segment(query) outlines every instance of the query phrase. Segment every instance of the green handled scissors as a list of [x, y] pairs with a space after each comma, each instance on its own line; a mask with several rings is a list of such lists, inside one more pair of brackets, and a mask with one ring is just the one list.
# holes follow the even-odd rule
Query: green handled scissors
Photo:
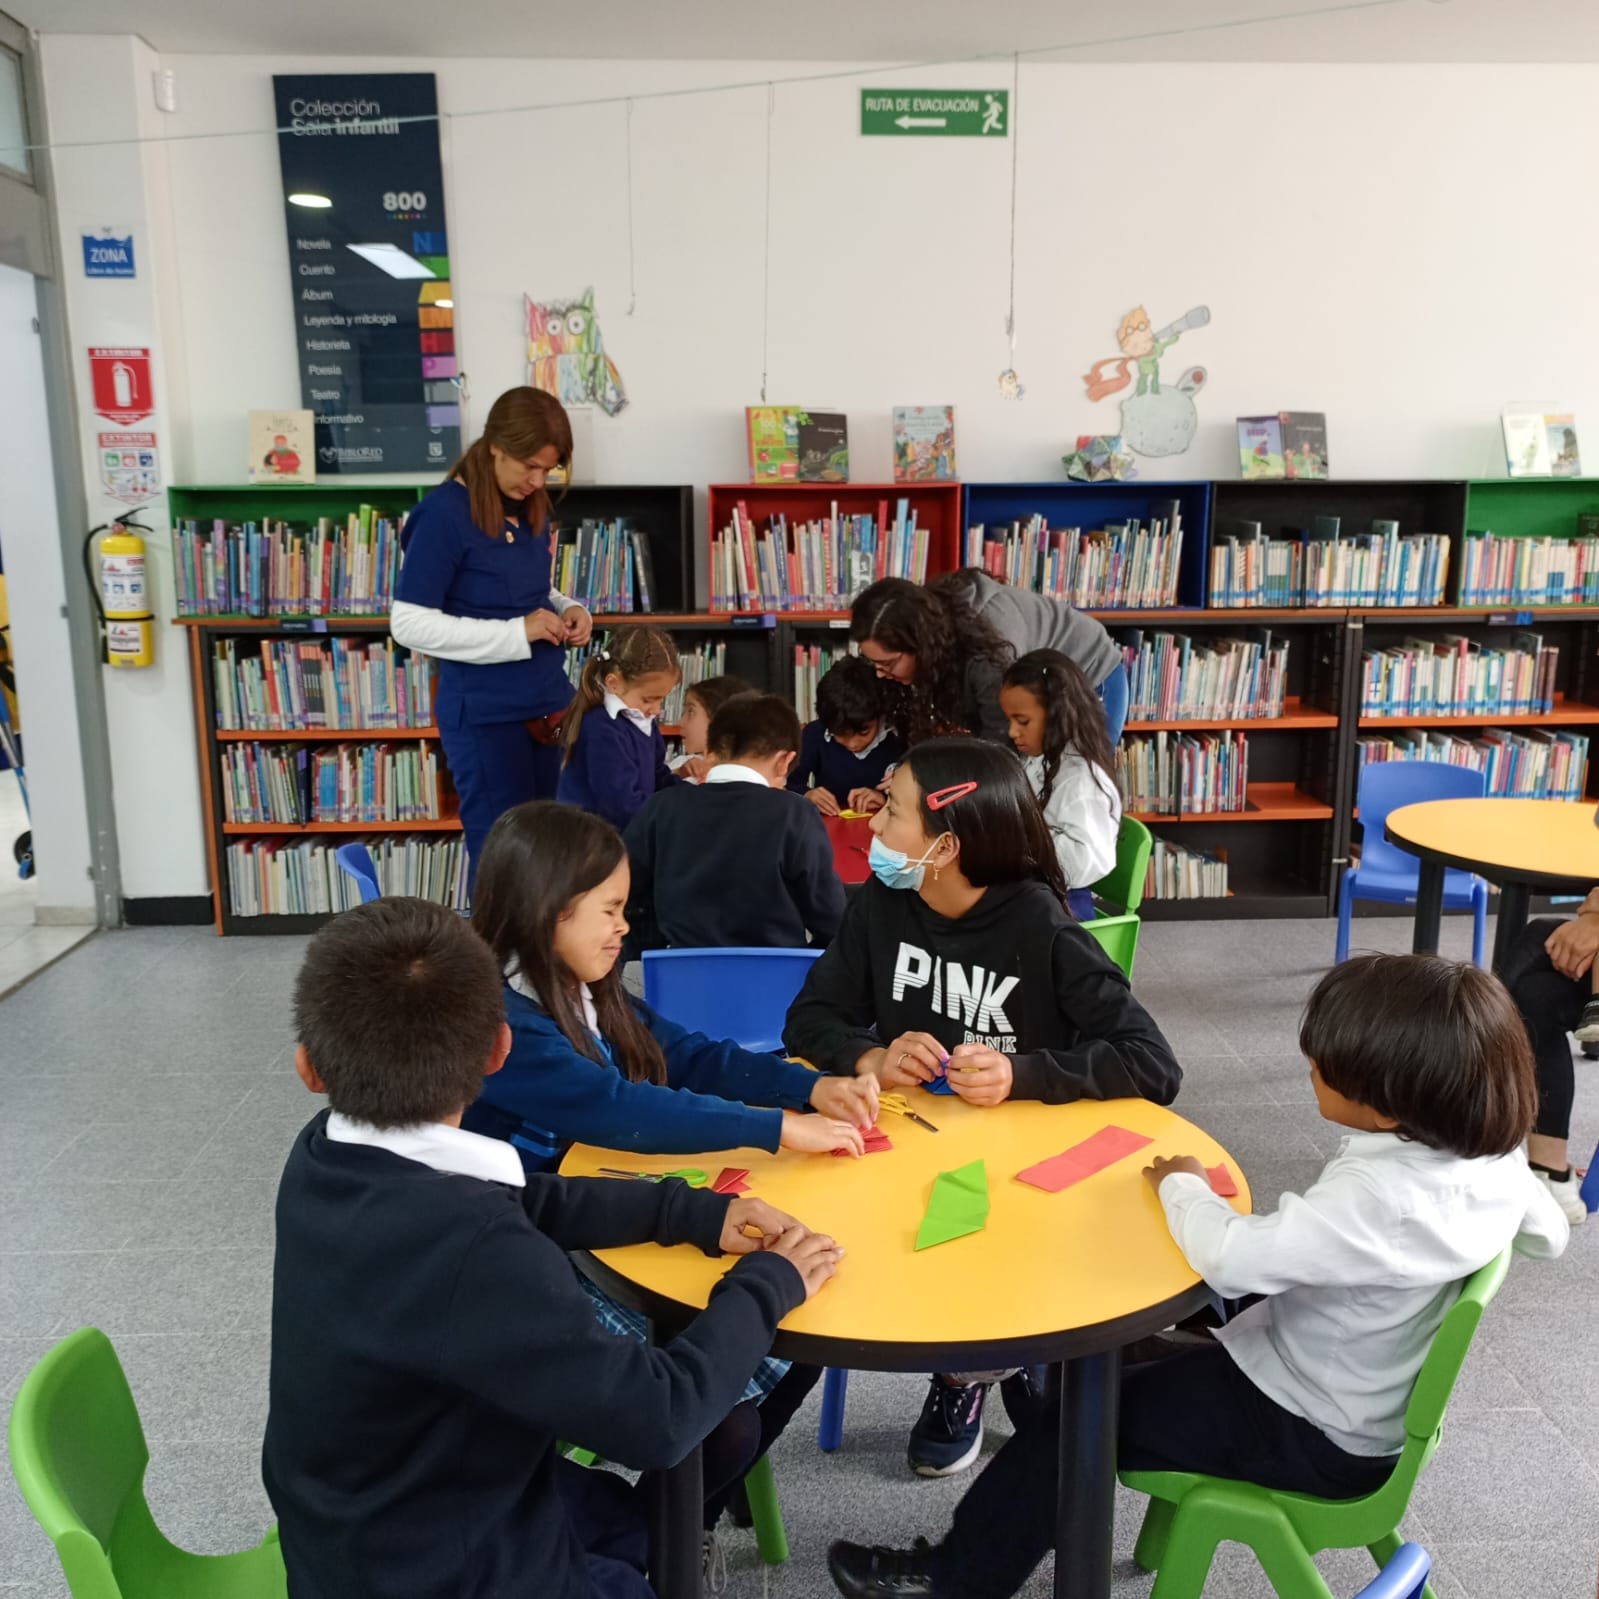
[[638, 1172], [612, 1168], [597, 1168], [600, 1174], [626, 1179], [656, 1182], [672, 1178], [678, 1179], [693, 1187], [703, 1187], [709, 1184], [709, 1176], [703, 1169], [693, 1168], [677, 1169], [664, 1172]]

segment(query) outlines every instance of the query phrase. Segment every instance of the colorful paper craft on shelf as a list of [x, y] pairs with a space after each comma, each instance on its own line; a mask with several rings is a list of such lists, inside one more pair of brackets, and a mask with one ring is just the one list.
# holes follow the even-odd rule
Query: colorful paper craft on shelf
[[1225, 1162], [1205, 1169], [1213, 1193], [1226, 1198], [1234, 1197], [1240, 1193], [1236, 1181]]
[[[875, 1123], [864, 1132], [864, 1153], [868, 1155], [892, 1150], [894, 1146], [890, 1138]], [[836, 1156], [848, 1155], [849, 1151], [842, 1149], [836, 1149], [831, 1152]]]
[[1121, 435], [1081, 435], [1077, 438], [1075, 451], [1062, 457], [1068, 478], [1083, 482], [1124, 481], [1138, 476], [1132, 455], [1125, 451]]
[[711, 1185], [711, 1191], [718, 1194], [731, 1195], [739, 1195], [749, 1191], [748, 1177], [749, 1173], [748, 1169], [734, 1168], [724, 1168]]
[[990, 1205], [984, 1161], [979, 1159], [961, 1167], [939, 1173], [935, 1178], [927, 1208], [916, 1238], [915, 1249], [920, 1250], [982, 1230], [986, 1225]]
[[1153, 1138], [1115, 1126], [1107, 1126], [1077, 1145], [1017, 1173], [1018, 1180], [1048, 1192], [1058, 1192], [1087, 1178], [1152, 1143]]

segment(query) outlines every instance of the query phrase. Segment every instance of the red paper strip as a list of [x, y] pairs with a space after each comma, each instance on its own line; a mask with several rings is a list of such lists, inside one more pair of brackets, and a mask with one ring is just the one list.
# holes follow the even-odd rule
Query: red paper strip
[[732, 1168], [724, 1168], [712, 1184], [712, 1192], [729, 1195], [738, 1195], [749, 1191], [749, 1186], [746, 1180], [749, 1175], [748, 1169]]
[[1223, 1163], [1206, 1169], [1211, 1189], [1217, 1195], [1223, 1197], [1233, 1197], [1238, 1195], [1239, 1189], [1236, 1182], [1227, 1165]]
[[[870, 1154], [890, 1151], [894, 1148], [891, 1139], [875, 1124], [864, 1132], [864, 1154]], [[850, 1153], [845, 1149], [835, 1149], [831, 1153], [836, 1156], [843, 1156]]]
[[1049, 1192], [1058, 1192], [1090, 1176], [1152, 1143], [1152, 1138], [1115, 1126], [1107, 1126], [1077, 1145], [1017, 1173], [1018, 1180]]

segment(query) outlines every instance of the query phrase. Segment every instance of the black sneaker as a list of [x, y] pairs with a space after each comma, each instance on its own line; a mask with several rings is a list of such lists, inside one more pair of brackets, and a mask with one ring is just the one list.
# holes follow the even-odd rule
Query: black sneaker
[[950, 1476], [968, 1468], [977, 1459], [982, 1443], [982, 1411], [989, 1385], [985, 1383], [955, 1386], [934, 1375], [921, 1414], [910, 1435], [907, 1454], [909, 1466], [916, 1474], [932, 1477]]
[[840, 1593], [852, 1599], [932, 1599], [934, 1589], [930, 1572], [931, 1549], [926, 1540], [919, 1537], [908, 1551], [879, 1546], [869, 1547], [845, 1541], [833, 1542], [828, 1552], [828, 1569]]
[[1014, 1428], [1019, 1429], [1028, 1421], [1042, 1412], [1046, 1404], [1046, 1370], [1043, 1366], [1022, 1367], [1000, 1384], [1004, 1409]]
[[1581, 1043], [1599, 1042], [1599, 997], [1591, 997], [1585, 1004], [1579, 1023], [1573, 1034], [1576, 1040]]

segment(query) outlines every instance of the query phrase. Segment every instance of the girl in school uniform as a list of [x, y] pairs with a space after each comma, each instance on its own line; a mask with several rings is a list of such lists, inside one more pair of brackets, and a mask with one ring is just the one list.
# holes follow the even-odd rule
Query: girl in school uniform
[[[883, 1088], [912, 1088], [946, 1077], [949, 1088], [972, 1105], [989, 1106], [1014, 1097], [1061, 1103], [1086, 1098], [1142, 1097], [1168, 1105], [1176, 1095], [1182, 1072], [1159, 1028], [1132, 995], [1126, 978], [1070, 915], [1057, 853], [1018, 756], [1002, 746], [966, 736], [914, 744], [892, 775], [885, 806], [872, 816], [871, 877], [849, 901], [842, 924], [789, 1010], [783, 1039], [789, 1052], [830, 1073], [874, 1077]], [[983, 1399], [992, 1380], [1003, 1380], [1002, 1397], [1014, 1418], [1040, 1400], [1038, 1372], [935, 1376], [907, 1454], [920, 1475], [947, 1475], [970, 1466], [981, 1448]]]
[[[613, 826], [581, 809], [533, 802], [502, 815], [485, 843], [472, 924], [493, 950], [506, 977], [505, 1004], [513, 1039], [509, 1057], [462, 1119], [466, 1129], [510, 1141], [529, 1173], [556, 1169], [572, 1142], [666, 1156], [743, 1147], [863, 1154], [862, 1128], [876, 1121], [876, 1083], [823, 1076], [771, 1055], [758, 1055], [678, 1026], [623, 991], [620, 956], [631, 875], [625, 845]], [[757, 1373], [743, 1401], [706, 1442], [706, 1528], [711, 1528], [748, 1467], [770, 1446], [820, 1374], [817, 1369], [768, 1360]], [[618, 1306], [585, 1280], [602, 1321], [619, 1333], [644, 1338], [644, 1320]]]
[[680, 726], [683, 746], [683, 753], [670, 763], [673, 771], [687, 782], [702, 783], [709, 769], [708, 740], [710, 724], [723, 705], [738, 695], [755, 693], [753, 686], [736, 676], [721, 675], [703, 679], [685, 688]]
[[575, 699], [564, 720], [564, 757], [557, 793], [559, 800], [600, 815], [621, 831], [655, 791], [678, 781], [666, 763], [664, 739], [657, 723], [661, 707], [681, 675], [677, 651], [670, 637], [656, 628], [627, 626], [616, 631], [608, 645], [591, 656], [584, 667]]
[[1103, 707], [1080, 667], [1058, 651], [1040, 648], [1023, 656], [1005, 670], [999, 700], [1008, 722], [1011, 741], [1024, 761], [1027, 777], [1041, 805], [1068, 888], [1068, 908], [1079, 921], [1094, 919], [1091, 887], [1114, 868], [1123, 806], [1113, 775], [1114, 759], [1105, 725]]
[[428, 494], [406, 520], [402, 536], [404, 552], [389, 627], [395, 642], [439, 659], [435, 711], [446, 763], [458, 795], [465, 842], [473, 871], [489, 828], [501, 812], [528, 799], [554, 797], [560, 770], [559, 725], [573, 694], [564, 669], [564, 650], [587, 643], [593, 625], [588, 611], [551, 588], [546, 475], [571, 463], [572, 435], [566, 412], [551, 395], [524, 386], [502, 393], [490, 410], [483, 433], [453, 466], [445, 482]]

